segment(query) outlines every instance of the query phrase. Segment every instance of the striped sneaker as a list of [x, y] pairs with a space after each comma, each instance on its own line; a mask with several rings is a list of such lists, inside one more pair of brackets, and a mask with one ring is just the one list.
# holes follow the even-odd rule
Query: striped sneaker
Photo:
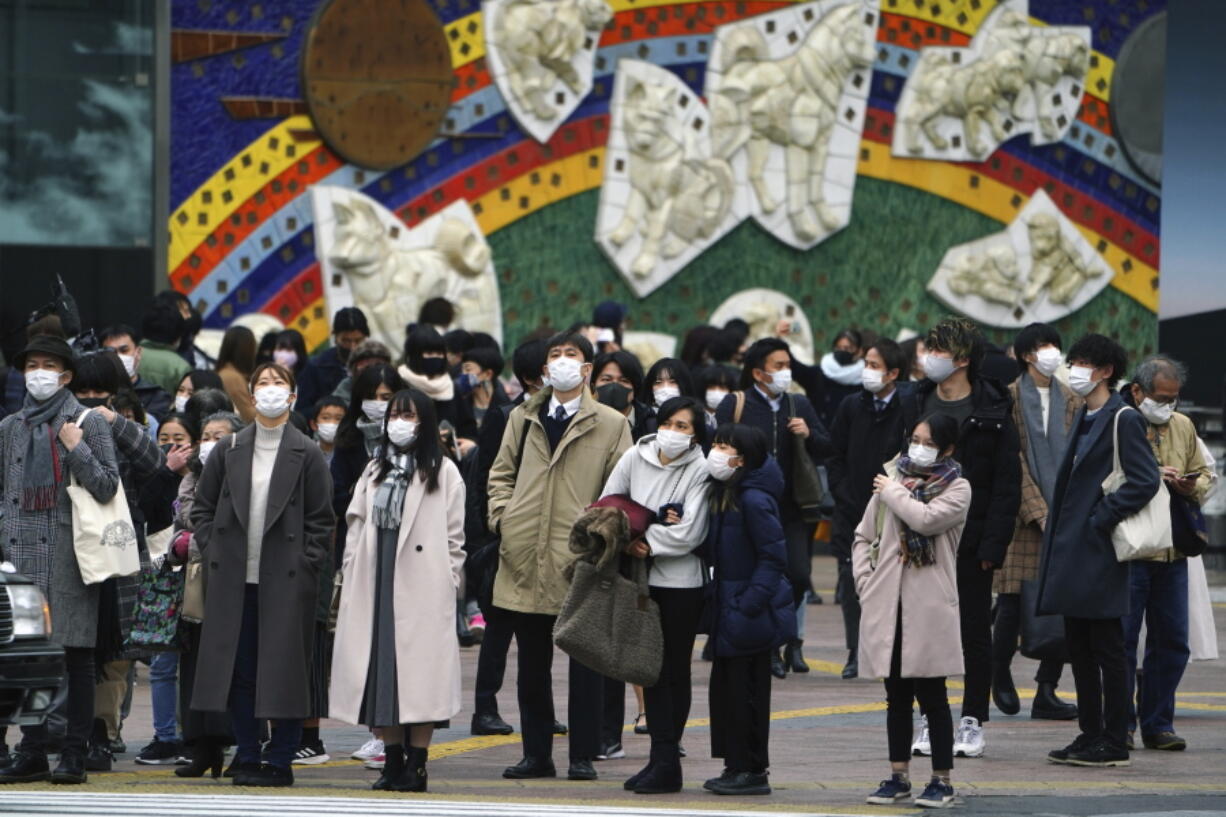
[[291, 763], [297, 765], [316, 765], [328, 762], [330, 758], [323, 743], [319, 742], [313, 745], [305, 745], [299, 748], [293, 757]]

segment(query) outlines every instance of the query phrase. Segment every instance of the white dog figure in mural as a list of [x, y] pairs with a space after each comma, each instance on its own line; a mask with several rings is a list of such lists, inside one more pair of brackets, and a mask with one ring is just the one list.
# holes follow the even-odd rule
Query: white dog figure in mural
[[1050, 302], [1063, 305], [1070, 304], [1088, 280], [1104, 274], [1097, 265], [1086, 265], [1075, 246], [1064, 237], [1059, 221], [1049, 213], [1040, 212], [1032, 217], [1027, 224], [1032, 260], [1029, 283], [1025, 290], [1024, 301], [1028, 304], [1033, 303], [1046, 288]]
[[719, 136], [717, 154], [726, 159], [747, 143], [749, 180], [764, 212], [773, 213], [780, 205], [770, 190], [764, 173], [773, 144], [786, 148], [787, 210], [794, 232], [802, 241], [811, 241], [840, 225], [839, 217], [825, 201], [822, 188], [830, 139], [846, 81], [853, 72], [870, 67], [876, 57], [874, 43], [861, 23], [862, 5], [855, 3], [835, 8], [812, 28], [796, 52], [779, 60], [770, 59], [766, 38], [754, 27], [741, 28], [730, 35], [721, 84], [710, 102]]
[[981, 138], [982, 124], [988, 125], [996, 142], [1004, 142], [1008, 137], [1002, 117], [1008, 115], [1014, 102], [1027, 84], [1022, 56], [1016, 49], [1002, 49], [985, 59], [966, 64], [957, 64], [947, 56], [935, 50], [925, 52], [916, 71], [914, 82], [914, 98], [902, 122], [906, 134], [908, 151], [922, 153], [921, 131], [933, 146], [941, 150], [948, 148], [948, 141], [936, 130], [936, 121], [942, 114], [962, 119], [963, 137], [968, 148], [975, 156], [985, 156], [989, 147]]
[[643, 244], [631, 267], [631, 274], [639, 278], [649, 277], [660, 256], [673, 258], [683, 253], [691, 243], [709, 238], [723, 222], [732, 205], [734, 183], [731, 169], [725, 160], [701, 158], [674, 114], [678, 92], [675, 87], [635, 79], [631, 81], [622, 104], [622, 123], [630, 149], [629, 172], [631, 191], [621, 220], [607, 238], [613, 245], [621, 247], [638, 231], [643, 235]]
[[406, 324], [417, 320], [421, 304], [433, 297], [446, 297], [456, 308], [458, 324], [476, 330], [482, 317], [498, 308], [497, 291], [487, 291], [496, 285], [483, 274], [490, 260], [490, 249], [484, 238], [464, 222], [454, 218], [443, 218], [431, 247], [414, 249], [399, 248], [371, 204], [356, 197], [347, 203], [332, 202], [336, 225], [329, 261], [346, 276], [356, 306], [374, 320], [374, 336], [394, 349], [402, 346]]
[[494, 23], [494, 32], [500, 55], [505, 62], [510, 90], [522, 105], [543, 120], [553, 120], [559, 113], [547, 98], [559, 78], [575, 94], [582, 94], [583, 83], [572, 62], [583, 47], [587, 38], [601, 29], [612, 19], [612, 10], [604, 0], [514, 0], [501, 8]]
[[960, 296], [975, 294], [984, 299], [1015, 308], [1022, 297], [1018, 260], [1010, 245], [1001, 245], [989, 248], [985, 254], [971, 252], [963, 256], [956, 263], [948, 281], [949, 290]]

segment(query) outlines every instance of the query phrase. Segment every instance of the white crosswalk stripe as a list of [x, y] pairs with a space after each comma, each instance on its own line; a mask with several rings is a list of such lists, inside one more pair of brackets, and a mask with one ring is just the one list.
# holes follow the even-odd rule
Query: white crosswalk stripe
[[[153, 794], [30, 791], [0, 793], [0, 813], [7, 817], [43, 817], [47, 815], [70, 817], [77, 815], [129, 817], [373, 817], [416, 817], [428, 815], [432, 817], [574, 817], [761, 817], [761, 812], [719, 810], [645, 809], [593, 806], [589, 804], [553, 805], [530, 803], [447, 801], [437, 800], [330, 797], [287, 797], [271, 794], [264, 796], [225, 795]], [[772, 817], [802, 817], [802, 813], [772, 811]], [[823, 813], [807, 812], [803, 817], [834, 817]]]

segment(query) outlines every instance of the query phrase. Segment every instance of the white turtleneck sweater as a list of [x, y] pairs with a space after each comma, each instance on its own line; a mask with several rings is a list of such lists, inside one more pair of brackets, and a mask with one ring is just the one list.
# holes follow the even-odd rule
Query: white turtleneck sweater
[[257, 421], [255, 425], [256, 433], [252, 463], [249, 520], [247, 535], [247, 560], [246, 583], [259, 584], [260, 562], [269, 491], [273, 469], [286, 424], [281, 424], [273, 428], [267, 428]]

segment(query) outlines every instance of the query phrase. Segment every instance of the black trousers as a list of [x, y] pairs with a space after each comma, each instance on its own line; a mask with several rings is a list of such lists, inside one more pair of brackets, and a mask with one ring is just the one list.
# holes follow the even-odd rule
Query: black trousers
[[913, 731], [913, 701], [918, 702], [921, 710], [927, 717], [932, 751], [932, 768], [935, 772], [953, 769], [953, 733], [952, 716], [947, 697], [945, 677], [901, 678], [901, 664], [902, 628], [900, 607], [898, 623], [891, 661], [890, 675], [884, 681], [887, 698], [887, 731], [890, 762], [902, 763], [910, 761]]
[[784, 518], [784, 530], [787, 548], [787, 577], [792, 586], [794, 603], [799, 610], [804, 602], [805, 594], [809, 591], [812, 565], [811, 550], [815, 525], [798, 518]]
[[490, 605], [485, 613], [486, 629], [479, 649], [475, 688], [475, 715], [499, 715], [497, 696], [504, 681], [508, 652], [514, 636], [513, 613]]
[[[85, 755], [93, 724], [95, 677], [94, 652], [93, 648], [65, 647], [66, 696], [62, 705], [66, 718], [66, 730], [62, 746], [64, 752], [74, 752]], [[23, 736], [18, 748], [24, 751], [36, 754], [46, 754], [49, 732], [45, 723], [36, 726], [22, 727]]]
[[663, 637], [663, 658], [660, 675], [656, 684], [644, 690], [646, 711], [653, 752], [679, 745], [690, 710], [692, 701], [691, 663], [696, 633], [704, 601], [702, 588], [672, 588], [650, 587], [651, 598], [659, 605]]
[[709, 693], [711, 720], [712, 757], [724, 759], [726, 768], [731, 771], [761, 773], [769, 768], [769, 737], [771, 685], [770, 664], [771, 651], [767, 651], [753, 655], [733, 657], [716, 656], [712, 662]]
[[852, 531], [843, 529], [837, 517], [833, 524], [841, 528], [831, 536], [831, 549], [837, 560], [838, 568], [835, 602], [840, 605], [845, 631], [845, 643], [848, 650], [854, 654], [858, 649], [861, 608], [859, 598], [855, 586], [851, 559]]
[[[1021, 594], [998, 594], [996, 604], [996, 611], [993, 628], [992, 661], [994, 665], [1009, 667], [1017, 650], [1020, 636], [1021, 618]], [[1039, 664], [1034, 680], [1038, 683], [1058, 684], [1062, 674], [1063, 664], [1059, 660], [1043, 659]]]
[[1126, 662], [1122, 619], [1088, 619], [1065, 617], [1065, 632], [1076, 689], [1079, 723], [1082, 732], [1091, 737], [1106, 736], [1122, 749], [1125, 745], [1128, 721], [1128, 673], [1136, 670]]
[[974, 717], [982, 723], [989, 720], [992, 648], [991, 619], [993, 570], [983, 570], [978, 559], [958, 557], [956, 569], [957, 587], [959, 598], [960, 624], [965, 672], [965, 688], [962, 710], [962, 717]]
[[604, 675], [602, 683], [603, 688], [601, 742], [603, 747], [620, 742], [624, 725], [626, 720], [625, 702], [626, 694], [626, 683]]
[[[545, 760], [552, 758], [553, 730], [555, 715], [552, 693], [552, 665], [554, 654], [552, 635], [555, 616], [508, 611], [518, 649], [518, 699], [521, 716], [521, 733], [525, 756]], [[568, 722], [571, 760], [590, 760], [600, 753], [603, 692], [603, 676], [571, 659], [569, 669]]]

